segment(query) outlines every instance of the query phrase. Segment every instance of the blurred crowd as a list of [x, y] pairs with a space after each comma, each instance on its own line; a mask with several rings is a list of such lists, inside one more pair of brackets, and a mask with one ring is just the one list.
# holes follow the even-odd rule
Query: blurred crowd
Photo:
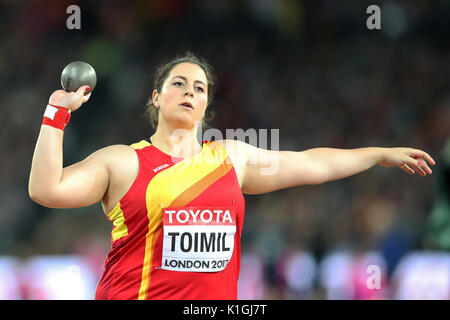
[[[27, 187], [32, 157], [46, 104], [51, 93], [60, 87], [60, 74], [65, 65], [76, 60], [89, 62], [97, 72], [97, 85], [88, 103], [74, 113], [64, 135], [64, 167], [78, 162], [100, 148], [114, 144], [130, 144], [150, 137], [153, 131], [145, 114], [145, 105], [152, 91], [152, 73], [158, 65], [189, 50], [207, 59], [218, 73], [218, 90], [212, 106], [217, 117], [209, 125], [225, 133], [225, 129], [280, 129], [280, 150], [299, 151], [316, 147], [349, 148], [370, 147], [414, 147], [428, 152], [436, 161], [432, 176], [409, 175], [397, 168], [376, 167], [352, 177], [315, 186], [303, 186], [255, 196], [245, 195], [246, 213], [242, 238], [243, 266], [240, 280], [242, 287], [251, 290], [252, 277], [261, 276], [257, 282], [264, 289], [258, 298], [356, 298], [343, 294], [330, 296], [321, 292], [321, 282], [307, 275], [335, 254], [373, 256], [382, 269], [384, 284], [388, 285], [403, 258], [412, 252], [450, 252], [449, 168], [450, 164], [450, 92], [449, 87], [450, 55], [450, 3], [446, 1], [381, 1], [381, 30], [367, 30], [366, 23], [368, 2], [271, 0], [220, 1], [192, 0], [106, 2], [107, 1], [5, 1], [0, 4], [0, 94], [0, 147], [3, 153], [0, 159], [0, 256], [12, 256], [24, 261], [38, 255], [81, 255], [101, 269], [110, 245], [111, 224], [104, 215], [100, 204], [86, 208], [68, 209], [49, 209], [30, 201]], [[286, 273], [281, 272], [292, 254], [300, 254], [299, 267], [290, 272], [291, 280], [309, 283], [310, 292], [293, 295], [286, 291]], [[73, 3], [81, 8], [81, 30], [68, 30], [66, 8]]]

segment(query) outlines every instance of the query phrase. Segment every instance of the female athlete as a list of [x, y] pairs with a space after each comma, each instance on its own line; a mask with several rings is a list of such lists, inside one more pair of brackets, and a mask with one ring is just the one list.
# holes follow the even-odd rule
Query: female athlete
[[[197, 133], [213, 96], [215, 83], [213, 71], [203, 59], [187, 54], [160, 67], [156, 73], [154, 87], [148, 106], [156, 132], [150, 137], [129, 145], [111, 145], [96, 151], [80, 162], [63, 168], [63, 133], [71, 114], [87, 102], [91, 94], [85, 95], [86, 85], [71, 94], [59, 89], [51, 94], [33, 156], [29, 182], [29, 195], [33, 201], [50, 208], [70, 208], [90, 206], [101, 201], [105, 213], [114, 226], [111, 235], [111, 249], [106, 259], [103, 275], [96, 290], [96, 299], [236, 299], [240, 262], [240, 243], [245, 207], [243, 194], [262, 194], [281, 189], [303, 185], [316, 185], [354, 175], [377, 165], [385, 167], [397, 167], [410, 174], [425, 176], [432, 173], [428, 163], [435, 166], [435, 161], [424, 151], [403, 147], [389, 148], [373, 147], [353, 149], [318, 148], [301, 151], [283, 151], [265, 150], [238, 140], [197, 141]], [[261, 158], [278, 163], [276, 172], [269, 174], [261, 173], [267, 162], [261, 163]]]

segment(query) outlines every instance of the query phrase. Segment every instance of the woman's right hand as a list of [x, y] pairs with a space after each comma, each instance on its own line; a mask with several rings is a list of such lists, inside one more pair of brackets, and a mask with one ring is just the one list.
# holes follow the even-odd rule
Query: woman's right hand
[[80, 108], [82, 104], [89, 100], [91, 93], [84, 95], [84, 93], [90, 88], [87, 86], [82, 86], [75, 92], [67, 92], [63, 90], [57, 90], [53, 92], [49, 99], [49, 104], [64, 107], [68, 109], [72, 112]]

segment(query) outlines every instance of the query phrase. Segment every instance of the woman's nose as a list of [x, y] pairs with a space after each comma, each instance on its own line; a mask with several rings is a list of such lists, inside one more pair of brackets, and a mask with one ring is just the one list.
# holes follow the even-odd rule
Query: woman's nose
[[188, 95], [192, 97], [193, 97], [193, 90], [192, 90], [187, 86], [186, 85], [185, 96]]

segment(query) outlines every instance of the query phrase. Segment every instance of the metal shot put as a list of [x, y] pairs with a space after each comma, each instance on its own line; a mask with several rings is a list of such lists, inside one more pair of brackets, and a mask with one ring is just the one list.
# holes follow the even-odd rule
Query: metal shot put
[[61, 84], [63, 88], [66, 92], [76, 92], [80, 87], [84, 85], [88, 85], [90, 89], [85, 92], [85, 96], [86, 95], [93, 91], [96, 85], [97, 79], [95, 70], [92, 66], [85, 62], [80, 61], [76, 61], [67, 65], [63, 70], [61, 76]]

